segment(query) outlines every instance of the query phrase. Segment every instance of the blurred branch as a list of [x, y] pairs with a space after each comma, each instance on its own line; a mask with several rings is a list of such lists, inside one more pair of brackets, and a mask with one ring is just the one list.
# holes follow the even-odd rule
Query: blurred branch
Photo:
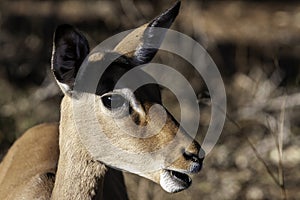
[[[280, 124], [281, 125], [280, 130], [278, 137], [278, 140], [275, 139], [276, 146], [279, 153], [278, 173], [278, 178], [276, 178], [276, 177], [267, 163], [261, 155], [255, 146], [247, 135], [244, 135], [247, 142], [254, 153], [256, 157], [263, 165], [274, 182], [280, 187], [282, 195], [282, 199], [286, 200], [287, 199], [287, 195], [284, 180], [283, 160], [282, 153], [283, 136], [283, 132], [284, 122], [283, 124], [284, 118], [284, 106], [283, 104], [282, 108]], [[228, 120], [238, 127], [239, 130], [242, 130], [242, 128], [239, 124], [239, 123], [234, 120], [227, 114], [226, 115]], [[270, 131], [274, 137], [274, 133], [269, 126]]]
[[275, 111], [281, 109], [282, 109], [282, 102], [284, 101], [287, 103], [284, 103], [284, 109], [292, 108], [300, 105], [300, 93], [296, 93], [294, 94], [281, 96], [271, 99], [262, 106], [267, 110], [271, 111]]
[[[256, 157], [264, 166], [271, 177], [281, 190], [282, 199], [287, 199], [287, 195], [284, 178], [283, 155], [283, 148], [284, 136], [289, 135], [291, 131], [289, 125], [290, 124], [285, 124], [286, 115], [286, 108], [294, 108], [300, 105], [300, 93], [293, 94], [289, 96], [285, 94], [285, 88], [281, 88], [280, 84], [283, 79], [282, 73], [277, 62], [275, 60], [275, 70], [270, 77], [260, 69], [257, 70], [253, 69], [249, 72], [250, 76], [242, 76], [237, 81], [241, 88], [248, 92], [249, 96], [237, 112], [237, 117], [239, 120], [252, 121], [258, 124], [263, 124], [268, 130], [272, 136], [273, 141], [275, 141], [276, 149], [278, 153], [278, 166], [277, 164], [278, 173], [277, 178], [264, 159], [260, 154], [257, 146], [252, 143], [249, 137], [245, 135], [246, 140], [253, 151]], [[232, 119], [229, 120], [241, 129], [240, 125]], [[282, 96], [271, 98], [274, 94], [276, 95], [281, 94]], [[278, 112], [279, 117], [274, 116]]]
[[[270, 176], [276, 184], [280, 186], [280, 181], [276, 178], [274, 174], [266, 162], [263, 158], [259, 153], [257, 149], [253, 143], [251, 142], [250, 138], [246, 135], [244, 135], [246, 139], [247, 142], [254, 153], [256, 157], [264, 166]], [[236, 126], [240, 131], [242, 130], [242, 126], [236, 121], [232, 118], [230, 117], [228, 113], [224, 113], [224, 112], [218, 105], [218, 107], [221, 111], [222, 112], [226, 115], [226, 119], [228, 120]]]
[[278, 153], [279, 157], [278, 170], [278, 174], [279, 182], [282, 194], [282, 199], [286, 200], [287, 198], [287, 194], [285, 186], [284, 176], [283, 157], [283, 142], [284, 126], [285, 114], [285, 110], [286, 98], [282, 101], [280, 117], [279, 122], [280, 124], [278, 136]]
[[276, 184], [280, 186], [280, 183], [278, 179], [277, 179], [272, 171], [262, 156], [260, 156], [260, 155], [256, 148], [249, 138], [248, 136], [245, 136], [247, 142], [253, 151], [258, 160], [262, 163], [270, 176]]

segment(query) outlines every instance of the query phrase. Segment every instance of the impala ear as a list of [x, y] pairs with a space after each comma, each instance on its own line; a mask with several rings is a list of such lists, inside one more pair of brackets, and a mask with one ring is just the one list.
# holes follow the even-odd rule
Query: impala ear
[[89, 53], [89, 45], [87, 39], [83, 35], [70, 25], [64, 25], [58, 26], [55, 32], [54, 37], [52, 57], [52, 64], [51, 68], [59, 85], [65, 94], [73, 89], [75, 78], [80, 67], [85, 58]]
[[[179, 1], [170, 8], [155, 18], [150, 22], [136, 29], [128, 35], [116, 46], [114, 50], [119, 53], [133, 59], [136, 64], [144, 64], [150, 62], [153, 58], [157, 52], [164, 38], [165, 34], [167, 30], [172, 24], [179, 12], [181, 2]], [[155, 29], [157, 28], [164, 28], [162, 29]]]

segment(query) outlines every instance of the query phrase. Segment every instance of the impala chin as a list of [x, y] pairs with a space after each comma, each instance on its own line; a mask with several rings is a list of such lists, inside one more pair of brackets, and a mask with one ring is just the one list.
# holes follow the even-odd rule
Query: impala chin
[[160, 176], [160, 184], [162, 188], [166, 191], [170, 193], [174, 193], [179, 192], [188, 188], [192, 183], [192, 179], [185, 173], [172, 170], [168, 170], [166, 169], [164, 170], [163, 170]]

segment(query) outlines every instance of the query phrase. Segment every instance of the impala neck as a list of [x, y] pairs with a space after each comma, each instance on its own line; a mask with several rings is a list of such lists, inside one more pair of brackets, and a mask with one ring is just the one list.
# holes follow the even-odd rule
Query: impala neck
[[72, 112], [68, 109], [70, 106], [71, 100], [69, 96], [65, 96], [62, 102], [61, 107], [60, 133], [59, 140], [60, 155], [59, 159], [58, 166], [55, 183], [51, 199], [56, 200], [73, 199], [71, 200], [92, 199], [96, 196], [102, 196], [102, 192], [104, 176], [106, 172], [106, 168], [105, 165], [93, 160], [88, 152], [80, 141], [76, 132], [76, 128], [74, 128]]

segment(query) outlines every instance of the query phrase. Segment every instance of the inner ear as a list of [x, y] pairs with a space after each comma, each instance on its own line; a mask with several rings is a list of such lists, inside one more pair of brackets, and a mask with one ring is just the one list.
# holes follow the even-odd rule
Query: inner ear
[[55, 76], [56, 80], [60, 83], [66, 84], [71, 90], [74, 84], [75, 78], [80, 67], [82, 63], [86, 57], [89, 53], [89, 45], [87, 40], [81, 33], [71, 26], [66, 24], [58, 26], [55, 32], [54, 37], [53, 49], [52, 58], [52, 70]]

